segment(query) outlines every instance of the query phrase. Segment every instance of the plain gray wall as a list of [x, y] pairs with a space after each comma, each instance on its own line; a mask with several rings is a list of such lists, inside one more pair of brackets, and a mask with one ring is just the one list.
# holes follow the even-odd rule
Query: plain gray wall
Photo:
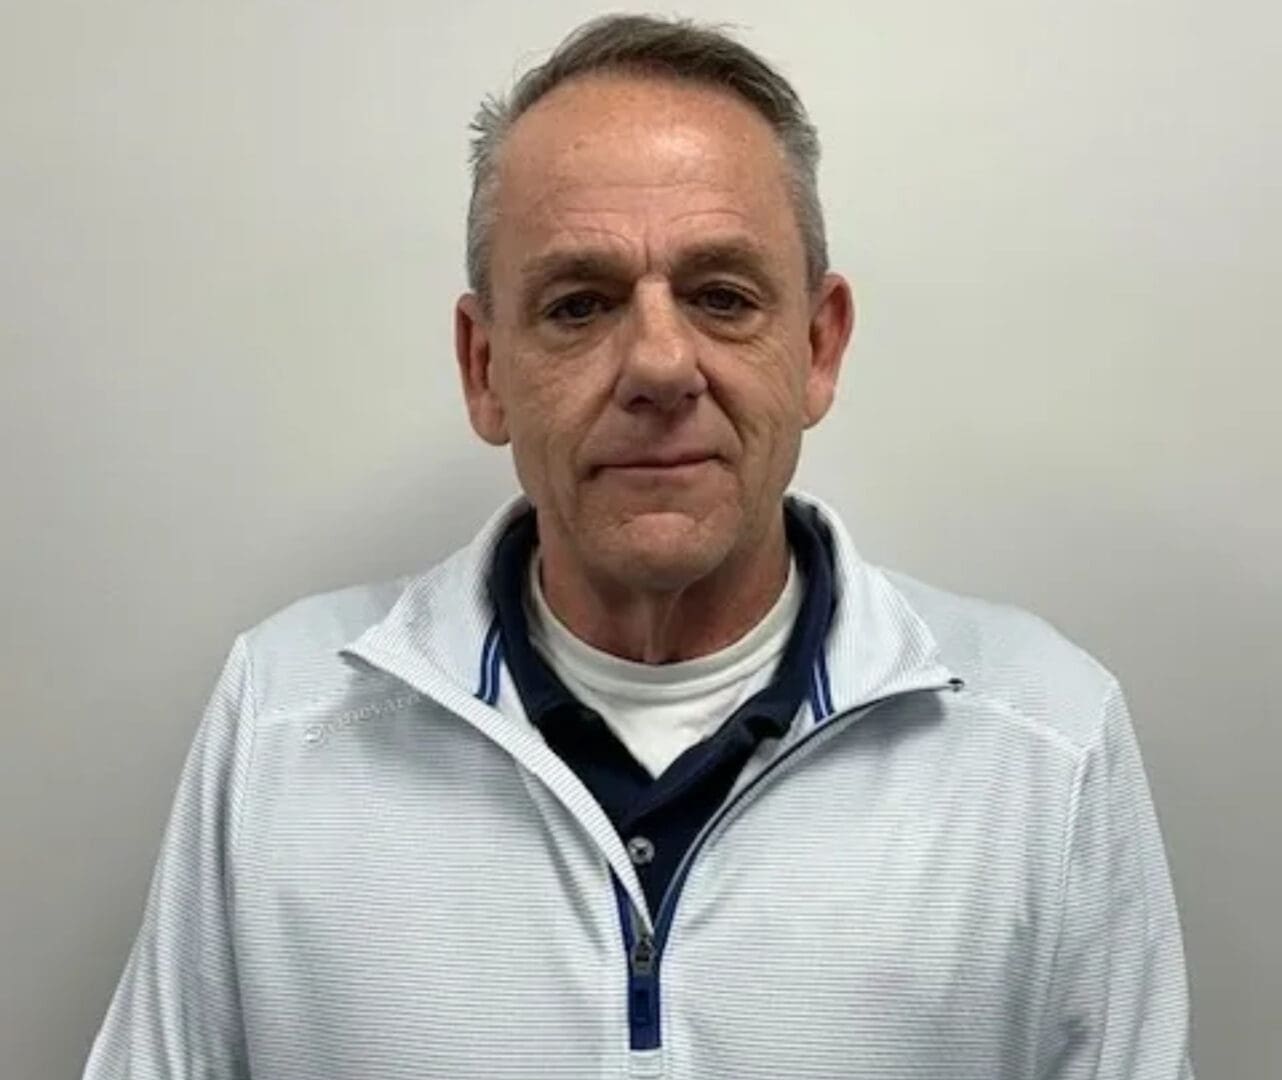
[[[481, 446], [466, 425], [451, 352], [451, 304], [462, 283], [465, 126], [477, 102], [599, 5], [567, 2], [117, 2], [8, 4], [0, 17], [0, 307], [3, 606], [2, 901], [0, 932], [0, 1075], [9, 1080], [76, 1076], [131, 944], [183, 755], [233, 634], [299, 595], [424, 566], [465, 539], [514, 483], [506, 455]], [[1169, 851], [1190, 960], [1196, 1064], [1203, 1079], [1282, 1076], [1282, 955], [1278, 772], [1282, 440], [1279, 17], [1271, 3], [1153, 2], [738, 2], [686, 4], [686, 14], [731, 19], [797, 82], [825, 138], [824, 186], [835, 264], [854, 279], [860, 315], [836, 412], [807, 442], [799, 482], [844, 511], [866, 555], [953, 589], [1014, 601], [1043, 614], [1111, 665], [1127, 687]]]

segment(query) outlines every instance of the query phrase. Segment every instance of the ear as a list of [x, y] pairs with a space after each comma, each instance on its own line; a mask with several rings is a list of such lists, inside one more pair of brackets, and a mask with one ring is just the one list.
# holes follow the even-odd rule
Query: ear
[[854, 304], [852, 290], [846, 279], [836, 273], [828, 273], [813, 300], [809, 331], [811, 362], [806, 376], [805, 399], [805, 427], [812, 427], [826, 415], [833, 401], [843, 356], [854, 326]]
[[480, 437], [492, 445], [501, 446], [509, 441], [505, 411], [491, 380], [491, 322], [485, 314], [479, 298], [475, 293], [466, 293], [457, 301], [455, 312], [455, 350], [471, 425]]

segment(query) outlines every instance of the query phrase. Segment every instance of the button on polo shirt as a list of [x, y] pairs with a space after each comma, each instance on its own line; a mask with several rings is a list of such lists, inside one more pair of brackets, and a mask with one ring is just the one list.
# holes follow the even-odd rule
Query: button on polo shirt
[[652, 862], [655, 854], [654, 843], [646, 837], [637, 835], [629, 839], [626, 846], [629, 855], [633, 863], [638, 866], [645, 866]]
[[737, 708], [713, 734], [684, 751], [658, 778], [651, 777], [597, 713], [576, 699], [530, 644], [522, 592], [538, 536], [533, 509], [514, 521], [498, 545], [488, 584], [498, 617], [504, 660], [527, 715], [554, 751], [573, 769], [610, 818], [634, 863], [652, 914], [657, 916], [662, 897], [690, 843], [723, 802], [745, 763], [763, 740], [785, 735], [807, 693], [812, 669], [827, 632], [834, 604], [830, 542], [816, 512], [789, 499], [784, 504], [786, 536], [806, 585], [801, 608], [771, 683]]

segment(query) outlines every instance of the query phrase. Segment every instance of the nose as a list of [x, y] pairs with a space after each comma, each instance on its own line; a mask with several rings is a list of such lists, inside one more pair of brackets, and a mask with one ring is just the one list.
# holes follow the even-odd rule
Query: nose
[[707, 382], [700, 365], [697, 340], [667, 282], [656, 279], [642, 279], [635, 284], [621, 345], [622, 353], [619, 376], [615, 389], [616, 400], [621, 407], [630, 410], [649, 405], [665, 412], [677, 409], [689, 399], [695, 399], [707, 389]]

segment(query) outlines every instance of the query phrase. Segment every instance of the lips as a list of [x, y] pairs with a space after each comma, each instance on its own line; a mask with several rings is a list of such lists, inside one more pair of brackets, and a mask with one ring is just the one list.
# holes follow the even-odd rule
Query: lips
[[711, 460], [714, 455], [703, 453], [688, 453], [676, 455], [652, 455], [610, 463], [607, 467], [622, 468], [665, 468], [696, 464]]
[[668, 476], [675, 478], [701, 476], [704, 471], [701, 467], [720, 463], [725, 460], [719, 450], [709, 448], [704, 444], [689, 442], [661, 446], [657, 440], [649, 446], [641, 436], [617, 447], [603, 449], [588, 468], [588, 475], [614, 474], [617, 478], [631, 476], [652, 479]]

